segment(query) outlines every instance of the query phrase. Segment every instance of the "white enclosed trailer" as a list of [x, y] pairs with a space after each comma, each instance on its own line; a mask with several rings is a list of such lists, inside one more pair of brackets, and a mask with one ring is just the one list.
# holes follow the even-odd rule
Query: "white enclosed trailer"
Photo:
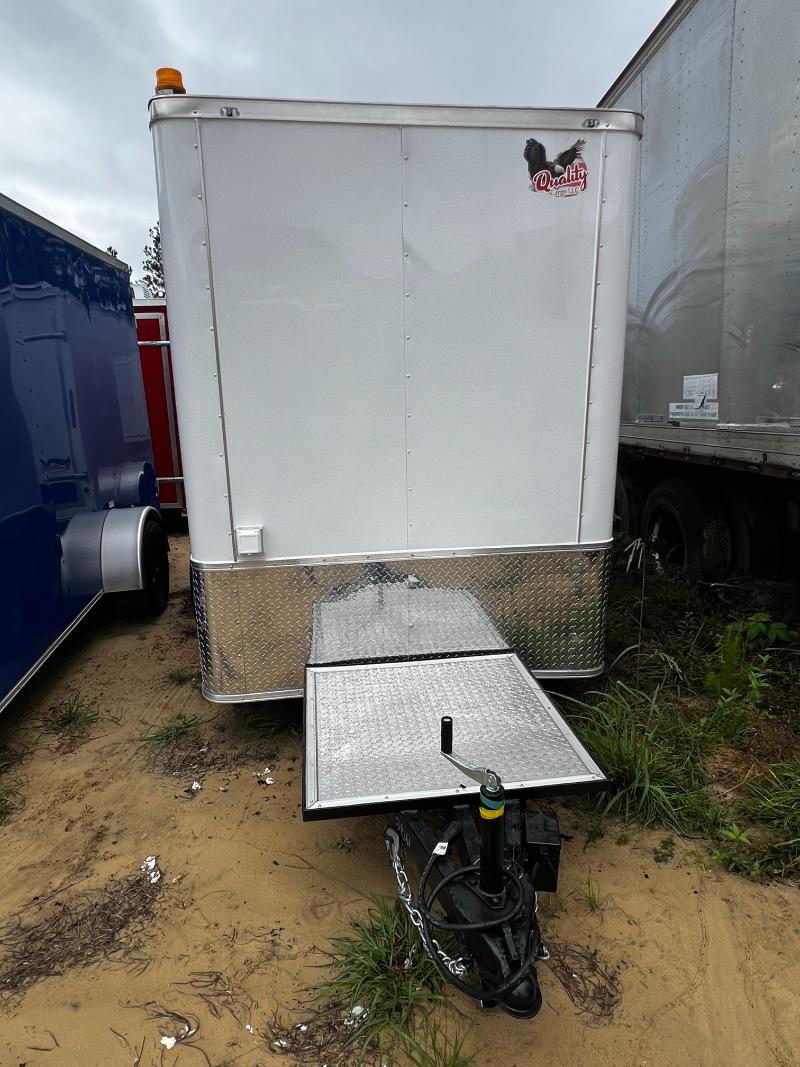
[[[165, 274], [170, 300], [173, 353], [205, 696], [222, 702], [301, 694], [306, 663], [455, 654], [510, 645], [539, 677], [591, 675], [601, 671], [621, 381], [633, 187], [641, 119], [633, 112], [340, 104], [165, 95], [151, 101]], [[522, 157], [529, 137], [543, 147], [540, 171]]]
[[[556, 889], [559, 841], [556, 817], [505, 796], [603, 787], [603, 774], [534, 678], [595, 674], [602, 666], [633, 192], [640, 123], [636, 113], [455, 108], [246, 100], [164, 95], [151, 102], [161, 224], [205, 696], [216, 701], [244, 701], [305, 693], [303, 813], [307, 819], [399, 808], [386, 840], [401, 895], [437, 968], [461, 991], [527, 1019], [542, 1006], [533, 963], [547, 957], [536, 918], [536, 891]], [[457, 930], [464, 957], [448, 958], [431, 931]], [[422, 873], [417, 910], [401, 855], [405, 845]], [[479, 793], [477, 826], [465, 800]], [[478, 972], [477, 984], [466, 981], [468, 955]], [[440, 807], [426, 822], [416, 814], [420, 806]], [[435, 869], [439, 885], [428, 894], [427, 879]], [[178, 72], [162, 74], [181, 92]]]

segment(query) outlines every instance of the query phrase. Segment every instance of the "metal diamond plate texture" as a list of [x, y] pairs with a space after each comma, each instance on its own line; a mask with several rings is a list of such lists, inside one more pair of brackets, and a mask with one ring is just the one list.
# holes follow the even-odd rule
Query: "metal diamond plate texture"
[[351, 596], [316, 604], [314, 608], [309, 664], [319, 664], [368, 659], [417, 656], [501, 649], [508, 647], [474, 596], [466, 590], [427, 587], [413, 575], [400, 581], [357, 589]]
[[603, 776], [541, 688], [512, 653], [400, 663], [309, 668], [307, 675], [305, 738], [305, 810], [451, 799], [477, 792], [479, 787], [440, 755], [440, 722], [442, 714], [453, 716], [453, 751], [478, 766], [489, 766], [498, 773], [507, 789], [556, 787], [594, 781]]
[[603, 661], [609, 554], [608, 549], [543, 551], [358, 562], [204, 570], [193, 562], [192, 577], [205, 694], [214, 699], [250, 699], [304, 689], [304, 664], [482, 651], [506, 646], [517, 652], [527, 668], [538, 675], [579, 675], [599, 672]]

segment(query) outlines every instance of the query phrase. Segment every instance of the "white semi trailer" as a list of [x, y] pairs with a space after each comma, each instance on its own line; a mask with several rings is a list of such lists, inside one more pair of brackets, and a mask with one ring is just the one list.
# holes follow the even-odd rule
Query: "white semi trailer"
[[[187, 96], [175, 71], [162, 71], [150, 111], [187, 503], [204, 694], [223, 703], [305, 695], [303, 816], [310, 819], [399, 809], [386, 841], [409, 909], [400, 843], [410, 849], [423, 876], [417, 922], [431, 958], [459, 989], [527, 1018], [542, 1004], [532, 964], [545, 953], [536, 923], [535, 890], [556, 888], [559, 840], [554, 816], [511, 805], [506, 829], [505, 790], [521, 795], [601, 788], [606, 780], [536, 680], [597, 674], [602, 668], [634, 178], [641, 124], [635, 112], [472, 108], [306, 102]], [[478, 985], [466, 981], [467, 964], [442, 954], [431, 932], [442, 924], [434, 899], [444, 907], [478, 969]], [[426, 805], [441, 808], [440, 831], [415, 813]], [[434, 870], [450, 888], [426, 897], [425, 881]], [[479, 794], [480, 835], [465, 803]]]
[[800, 535], [800, 150], [798, 53], [800, 5], [794, 0], [753, 3], [742, 0], [678, 0], [599, 104], [642, 111], [647, 131], [638, 164], [616, 511], [626, 532], [653, 540], [663, 555], [710, 579], [742, 574], [778, 577], [796, 575]]

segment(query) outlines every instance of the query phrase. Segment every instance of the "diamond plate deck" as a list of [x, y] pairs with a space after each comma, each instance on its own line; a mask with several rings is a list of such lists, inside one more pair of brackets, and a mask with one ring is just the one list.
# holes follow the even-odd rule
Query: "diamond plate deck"
[[466, 590], [423, 587], [419, 582], [412, 584], [404, 581], [357, 589], [348, 598], [315, 604], [309, 664], [319, 665], [347, 662], [359, 657], [359, 649], [369, 648], [373, 659], [403, 658], [509, 649], [507, 645], [473, 595]]
[[605, 777], [534, 678], [512, 652], [444, 659], [306, 668], [304, 818], [344, 817], [355, 809], [385, 810], [419, 804], [450, 803], [477, 793], [479, 788], [440, 755], [440, 721], [443, 714], [454, 717], [454, 752], [479, 765], [487, 765], [499, 773], [507, 791], [556, 793], [578, 787], [594, 788]]

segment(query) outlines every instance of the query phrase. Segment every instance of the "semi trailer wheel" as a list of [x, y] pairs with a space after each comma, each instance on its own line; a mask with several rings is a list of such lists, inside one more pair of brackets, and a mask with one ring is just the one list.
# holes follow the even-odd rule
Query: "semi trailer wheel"
[[643, 505], [643, 494], [638, 484], [626, 469], [620, 468], [617, 472], [615, 488], [614, 515], [614, 533], [624, 535], [632, 539], [640, 536]]
[[642, 536], [663, 563], [712, 581], [722, 580], [729, 574], [733, 565], [733, 540], [725, 508], [721, 500], [716, 500], [712, 487], [692, 483], [681, 478], [670, 478], [659, 483], [652, 489], [645, 503], [642, 518]]

